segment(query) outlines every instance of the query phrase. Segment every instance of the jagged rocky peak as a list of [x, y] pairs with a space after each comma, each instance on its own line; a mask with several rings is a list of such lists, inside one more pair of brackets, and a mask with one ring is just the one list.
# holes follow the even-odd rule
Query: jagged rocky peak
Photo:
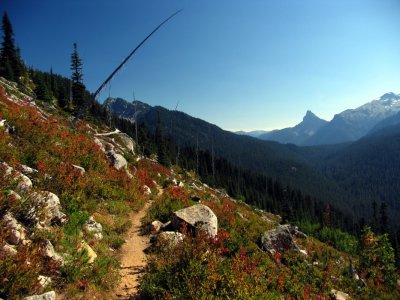
[[378, 100], [385, 103], [391, 104], [395, 104], [399, 105], [400, 103], [400, 95], [398, 94], [392, 93], [394, 92], [388, 92], [390, 93], [386, 93], [379, 98]]
[[311, 110], [307, 110], [306, 114], [303, 118], [303, 122], [304, 121], [311, 119], [321, 119], [317, 117]]

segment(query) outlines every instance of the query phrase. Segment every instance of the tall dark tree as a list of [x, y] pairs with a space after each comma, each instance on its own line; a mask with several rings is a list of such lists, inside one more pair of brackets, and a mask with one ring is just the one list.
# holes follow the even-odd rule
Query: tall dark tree
[[382, 201], [380, 208], [380, 229], [382, 233], [387, 233], [388, 231], [388, 221], [387, 208], [387, 204], [383, 202]]
[[157, 116], [157, 122], [155, 132], [155, 141], [157, 149], [157, 151], [158, 161], [165, 166], [169, 166], [169, 160], [167, 156], [165, 140], [164, 141], [162, 126], [160, 116], [158, 111]]
[[82, 66], [83, 66], [81, 58], [79, 56], [76, 42], [73, 45], [73, 52], [71, 55], [71, 64], [70, 68], [72, 72], [71, 78], [72, 84], [71, 90], [72, 96], [72, 104], [77, 108], [83, 106], [85, 101], [85, 87], [83, 83], [83, 77]]
[[23, 74], [24, 66], [20, 57], [19, 53], [19, 49], [16, 48], [14, 42], [14, 35], [12, 26], [10, 21], [6, 12], [5, 12], [2, 19], [3, 41], [1, 45], [0, 56], [0, 75], [10, 80], [14, 81], [18, 81]]

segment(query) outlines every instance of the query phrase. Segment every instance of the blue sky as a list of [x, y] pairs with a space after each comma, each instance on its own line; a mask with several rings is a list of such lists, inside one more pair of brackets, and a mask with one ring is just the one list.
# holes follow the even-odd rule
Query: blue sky
[[133, 89], [137, 99], [147, 103], [173, 109], [179, 100], [178, 109], [229, 130], [248, 130], [281, 128], [297, 124], [309, 108], [319, 117], [329, 120], [336, 114], [348, 108], [355, 108], [387, 92], [400, 93], [400, 1], [396, 0], [253, 0], [249, 1], [221, 0], [190, 1], [186, 0], [117, 0], [111, 1], [67, 0], [1, 0], [0, 10], [6, 9], [14, 28], [16, 41], [27, 64], [47, 71], [52, 67], [54, 72], [68, 76], [72, 43], [76, 41], [84, 64], [84, 82], [92, 93], [129, 52], [168, 15], [179, 9], [184, 10], [157, 32], [137, 53], [99, 97], [102, 102], [108, 95], [131, 100]]

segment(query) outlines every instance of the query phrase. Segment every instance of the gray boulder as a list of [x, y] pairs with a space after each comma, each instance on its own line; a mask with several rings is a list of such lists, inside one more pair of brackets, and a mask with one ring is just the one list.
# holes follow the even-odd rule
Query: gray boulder
[[263, 249], [271, 253], [273, 256], [276, 252], [283, 253], [290, 250], [305, 253], [305, 251], [300, 249], [294, 240], [287, 226], [283, 225], [280, 225], [274, 229], [268, 231], [263, 234], [261, 238], [261, 242]]
[[54, 300], [56, 299], [56, 295], [54, 291], [52, 291], [39, 295], [35, 295], [23, 298], [23, 300]]
[[128, 149], [130, 152], [134, 153], [134, 151], [136, 144], [135, 142], [128, 134], [124, 133], [120, 132], [122, 133], [118, 133], [118, 137], [119, 137], [124, 147]]
[[211, 237], [216, 237], [218, 230], [218, 220], [216, 216], [212, 210], [208, 207], [202, 204], [198, 204], [174, 212], [174, 216], [172, 222], [173, 226], [178, 230], [182, 227], [182, 223], [186, 223], [190, 229], [194, 229], [194, 231], [201, 230], [207, 233]]
[[125, 158], [120, 154], [116, 153], [112, 150], [111, 150], [107, 152], [107, 156], [110, 158], [114, 168], [118, 170], [125, 169], [127, 168], [127, 162]]

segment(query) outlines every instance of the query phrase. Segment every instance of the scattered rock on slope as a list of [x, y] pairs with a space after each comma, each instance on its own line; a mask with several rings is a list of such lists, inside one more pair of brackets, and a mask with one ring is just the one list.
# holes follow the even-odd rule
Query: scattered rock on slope
[[164, 243], [168, 246], [170, 247], [174, 247], [179, 243], [183, 241], [185, 237], [182, 233], [178, 232], [170, 231], [166, 231], [160, 233], [157, 238], [157, 243]]
[[92, 234], [93, 236], [96, 240], [100, 240], [103, 238], [102, 229], [102, 225], [99, 223], [95, 221], [93, 217], [90, 217], [88, 221], [83, 225], [83, 230], [87, 233]]
[[25, 300], [54, 300], [56, 299], [56, 295], [54, 291], [52, 291], [39, 295], [35, 295], [23, 298]]
[[264, 233], [261, 238], [261, 242], [263, 249], [271, 253], [271, 254], [275, 254], [276, 252], [283, 253], [287, 251], [292, 250], [304, 253], [305, 251], [300, 249], [294, 240], [287, 225], [280, 225], [275, 228]]
[[116, 153], [112, 150], [111, 150], [107, 152], [107, 154], [111, 160], [113, 165], [115, 169], [120, 170], [124, 168], [125, 170], [127, 167], [127, 162], [125, 158], [120, 154]]
[[67, 221], [67, 217], [61, 210], [60, 200], [59, 200], [58, 196], [53, 193], [46, 191], [42, 191], [40, 192], [36, 192], [32, 193], [31, 198], [33, 206], [29, 213], [29, 217], [32, 221], [36, 223], [40, 221], [47, 225], [52, 223], [63, 224]]
[[189, 229], [193, 229], [194, 231], [201, 230], [205, 231], [210, 237], [216, 237], [218, 230], [218, 220], [216, 216], [212, 210], [208, 207], [202, 204], [197, 204], [174, 212], [174, 217], [172, 221], [173, 226], [178, 230], [180, 229], [183, 222], [189, 225]]
[[135, 145], [136, 145], [134, 141], [128, 134], [122, 132], [117, 134], [123, 144], [123, 146], [127, 148], [130, 152], [134, 153], [134, 151]]

